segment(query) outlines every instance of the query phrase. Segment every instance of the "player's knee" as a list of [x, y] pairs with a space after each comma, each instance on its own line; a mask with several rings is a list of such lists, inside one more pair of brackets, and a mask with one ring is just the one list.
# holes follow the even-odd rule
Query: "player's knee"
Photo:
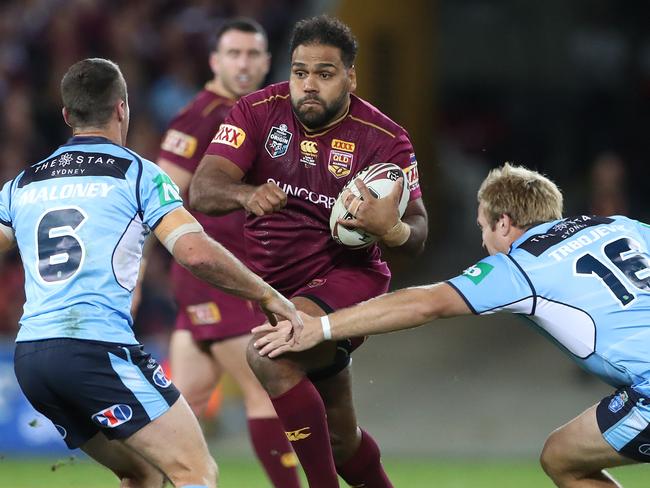
[[204, 485], [210, 487], [216, 487], [219, 472], [218, 467], [214, 459], [206, 452], [202, 459], [195, 458], [183, 460], [179, 459], [177, 465], [174, 467], [173, 472], [168, 474], [170, 479], [174, 486], [195, 485]]
[[256, 349], [249, 343], [246, 354], [248, 363], [258, 380], [266, 391], [272, 398], [284, 393], [298, 383], [305, 374], [300, 364], [284, 358], [276, 359], [260, 356]]
[[209, 455], [207, 463], [207, 473], [206, 477], [207, 477], [210, 484], [207, 486], [212, 486], [213, 483], [216, 486], [219, 476], [219, 471], [218, 466], [216, 462], [213, 457]]
[[190, 391], [183, 394], [190, 408], [194, 414], [197, 418], [201, 418], [205, 412], [207, 408], [209, 401], [210, 396], [202, 392], [200, 393]]
[[562, 444], [561, 437], [556, 431], [549, 435], [545, 443], [540, 456], [540, 463], [544, 471], [551, 479], [556, 480], [560, 478], [566, 469], [564, 461], [565, 457], [562, 452]]
[[268, 358], [261, 356], [257, 350], [253, 345], [253, 339], [248, 344], [246, 351], [246, 357], [248, 364], [255, 375], [261, 381], [260, 375], [263, 375], [265, 370], [269, 368], [267, 364], [270, 360]]

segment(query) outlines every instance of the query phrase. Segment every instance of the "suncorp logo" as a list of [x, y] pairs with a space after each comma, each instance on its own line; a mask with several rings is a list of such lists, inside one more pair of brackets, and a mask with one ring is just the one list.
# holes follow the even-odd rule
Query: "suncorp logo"
[[297, 197], [315, 204], [320, 205], [328, 209], [331, 209], [337, 198], [317, 193], [306, 188], [290, 185], [292, 184], [284, 183], [270, 178], [266, 181], [274, 183], [284, 191], [288, 195]]

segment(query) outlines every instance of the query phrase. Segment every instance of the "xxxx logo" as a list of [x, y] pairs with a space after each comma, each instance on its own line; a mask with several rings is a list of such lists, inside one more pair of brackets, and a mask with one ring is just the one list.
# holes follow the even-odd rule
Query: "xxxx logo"
[[246, 137], [245, 132], [241, 128], [227, 124], [221, 124], [218, 131], [214, 137], [211, 143], [218, 143], [228, 145], [235, 148], [239, 148], [243, 143]]
[[333, 139], [331, 143], [331, 148], [349, 152], [354, 152], [355, 150], [355, 143], [341, 140], [337, 139]]
[[294, 431], [286, 432], [285, 433], [289, 441], [293, 442], [301, 440], [308, 438], [311, 434], [309, 431], [311, 427], [305, 427]]

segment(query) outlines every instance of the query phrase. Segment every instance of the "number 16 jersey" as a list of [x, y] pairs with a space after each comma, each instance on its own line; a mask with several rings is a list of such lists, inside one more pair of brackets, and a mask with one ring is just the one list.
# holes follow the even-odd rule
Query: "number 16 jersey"
[[580, 216], [542, 224], [530, 229], [514, 242], [508, 254], [500, 253], [482, 260], [448, 282], [462, 295], [474, 313], [481, 314], [504, 311], [520, 314], [531, 320], [540, 331], [558, 345], [573, 359], [586, 369], [615, 387], [632, 386], [650, 393], [650, 256], [648, 252], [650, 228], [640, 222], [621, 216], [608, 217]]
[[145, 237], [164, 215], [182, 205], [178, 189], [160, 168], [129, 150], [100, 137], [75, 137], [44, 160], [30, 167], [5, 184], [0, 194], [0, 223], [13, 228], [24, 266], [26, 302], [17, 338], [17, 342], [56, 338], [70, 338], [129, 344], [137, 343], [132, 331], [131, 295], [136, 283]]

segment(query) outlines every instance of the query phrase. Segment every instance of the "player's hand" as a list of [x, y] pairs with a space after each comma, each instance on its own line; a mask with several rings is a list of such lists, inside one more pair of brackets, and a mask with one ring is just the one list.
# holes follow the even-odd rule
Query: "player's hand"
[[383, 236], [400, 221], [399, 208], [399, 203], [404, 182], [402, 177], [400, 177], [389, 194], [382, 198], [377, 198], [372, 195], [363, 181], [359, 177], [354, 181], [361, 196], [355, 196], [350, 190], [345, 190], [343, 196], [343, 202], [347, 211], [352, 215], [353, 219], [338, 219], [338, 223], [348, 228], [357, 229], [376, 236]]
[[294, 352], [303, 351], [311, 348], [323, 341], [323, 335], [319, 317], [313, 317], [302, 312], [297, 312], [305, 325], [300, 338], [300, 342], [292, 341], [292, 324], [287, 321], [282, 321], [275, 325], [267, 323], [254, 328], [251, 332], [256, 335], [262, 335], [254, 341], [254, 346], [258, 351], [260, 355], [272, 358], [279, 356], [287, 352]]
[[281, 209], [286, 205], [287, 199], [286, 193], [274, 182], [267, 182], [262, 185], [255, 187], [245, 201], [243, 207], [248, 211], [258, 216], [269, 214], [277, 211]]
[[289, 330], [285, 334], [288, 342], [292, 344], [297, 344], [300, 340], [304, 325], [301, 317], [299, 316], [294, 304], [274, 289], [269, 287], [270, 290], [260, 302], [260, 306], [269, 320], [268, 326], [275, 327], [278, 322], [276, 316], [284, 320], [282, 324], [288, 324]]

